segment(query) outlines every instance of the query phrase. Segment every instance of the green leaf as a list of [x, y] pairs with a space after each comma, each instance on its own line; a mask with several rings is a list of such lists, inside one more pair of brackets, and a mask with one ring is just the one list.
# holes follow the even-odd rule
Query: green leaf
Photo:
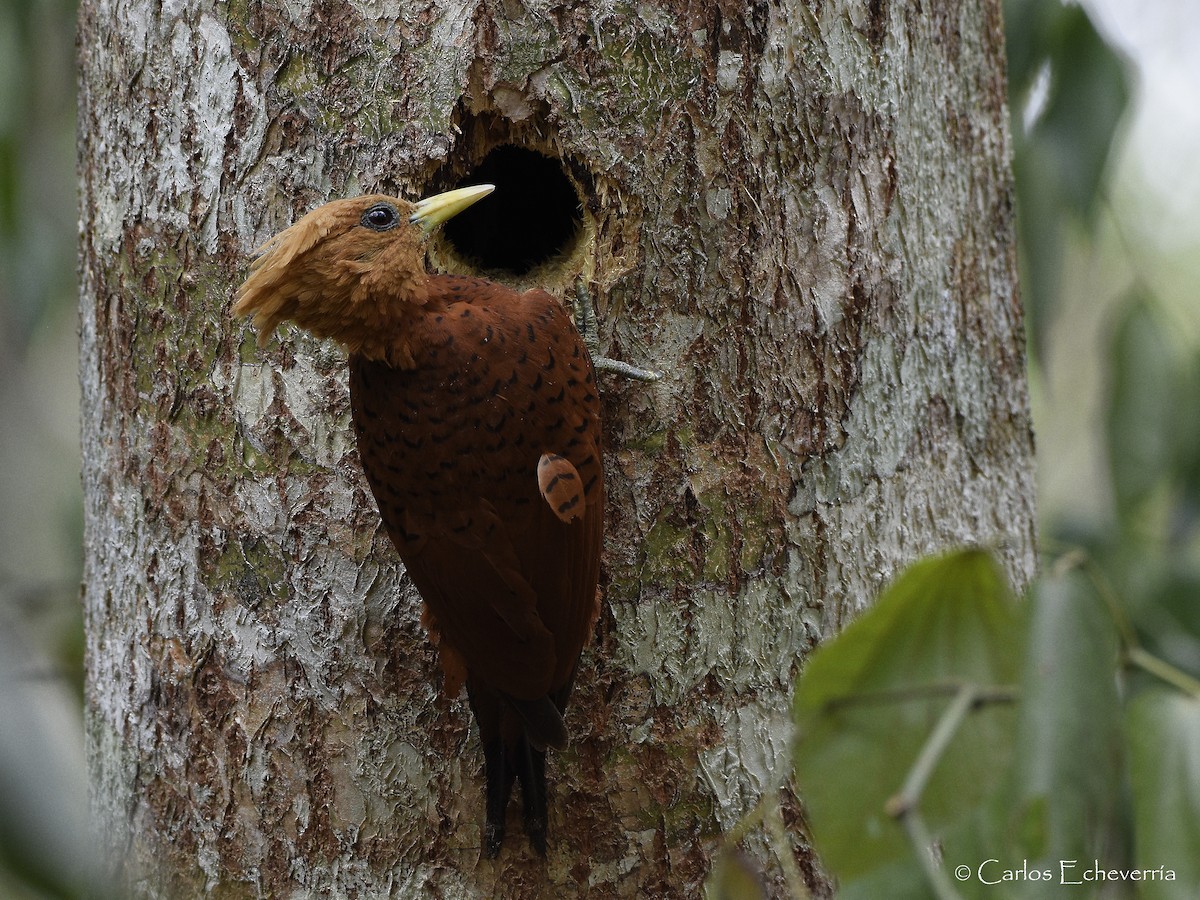
[[735, 850], [725, 850], [718, 857], [711, 873], [705, 883], [705, 900], [763, 900], [765, 893], [761, 875], [756, 870], [745, 855]]
[[1058, 176], [1048, 150], [1039, 143], [1018, 139], [1014, 163], [1014, 172], [1018, 212], [1020, 276], [1028, 336], [1039, 359], [1045, 357], [1047, 329], [1060, 294], [1066, 241], [1061, 201], [1058, 196]]
[[874, 869], [866, 875], [839, 884], [836, 900], [878, 900], [882, 898], [889, 900], [930, 900], [930, 888], [924, 872], [912, 859], [899, 858]]
[[1020, 110], [1020, 100], [1029, 89], [1041, 67], [1046, 62], [1047, 48], [1047, 35], [1053, 33], [1055, 20], [1062, 14], [1063, 7], [1060, 3], [1043, 0], [1005, 0], [1004, 9], [1009, 86], [1014, 110]]
[[1099, 35], [1082, 6], [1045, 0], [1006, 0], [1005, 11], [1013, 140], [1022, 290], [1034, 352], [1043, 357], [1045, 332], [1061, 288], [1062, 256], [1067, 225], [1074, 219], [1088, 226], [1130, 93], [1129, 64]]
[[[1181, 515], [1195, 528], [1200, 515], [1200, 417], [1192, 415], [1176, 416], [1176, 428], [1173, 436], [1175, 460], [1173, 468], [1179, 480], [1181, 491]], [[1176, 382], [1176, 409], [1187, 410], [1200, 409], [1200, 358], [1193, 347], [1189, 355], [1180, 359], [1177, 367]]]
[[[1019, 722], [1015, 785], [1011, 794], [1010, 829], [1018, 846], [1011, 859], [1028, 861], [1037, 869], [1052, 869], [1063, 859], [1102, 859], [1117, 826], [1122, 792], [1120, 710], [1117, 688], [1118, 641], [1111, 615], [1089, 580], [1078, 570], [1061, 576], [1041, 578], [1032, 591], [1031, 624]], [[1033, 894], [1055, 895], [1059, 885], [1031, 885]]]
[[1200, 897], [1200, 698], [1160, 689], [1143, 692], [1129, 704], [1127, 722], [1135, 829], [1135, 865], [1148, 871], [1164, 867], [1175, 872], [1175, 881], [1145, 880], [1140, 883], [1140, 896], [1146, 900]]
[[[893, 860], [913, 855], [902, 827], [885, 812], [885, 804], [900, 788], [951, 697], [930, 689], [956, 685], [1011, 686], [1019, 682], [1023, 617], [997, 564], [985, 551], [970, 549], [915, 563], [880, 597], [875, 606], [812, 655], [798, 685], [793, 709], [799, 733], [795, 751], [796, 777], [809, 811], [815, 840], [823, 859], [844, 882], [867, 874]], [[1001, 776], [1010, 761], [1014, 728], [1013, 710], [991, 704], [969, 714], [934, 771], [920, 802], [920, 811], [935, 837], [967, 819]]]
[[1080, 218], [1090, 214], [1130, 92], [1127, 64], [1096, 30], [1082, 6], [1062, 6], [1049, 48], [1050, 84], [1046, 105], [1033, 130], [1033, 137], [1051, 152], [1060, 182], [1059, 193]]
[[1144, 298], [1136, 297], [1125, 303], [1123, 316], [1116, 328], [1111, 347], [1111, 369], [1107, 416], [1107, 438], [1109, 462], [1118, 509], [1122, 522], [1147, 499], [1170, 470], [1177, 449], [1172, 434], [1181, 411], [1175, 405], [1176, 353], [1170, 336], [1151, 303]]

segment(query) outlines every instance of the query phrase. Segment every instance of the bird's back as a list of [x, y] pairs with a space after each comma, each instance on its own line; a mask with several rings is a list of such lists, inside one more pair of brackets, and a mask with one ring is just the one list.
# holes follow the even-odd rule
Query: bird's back
[[[540, 291], [520, 294], [483, 280], [433, 275], [425, 311], [413, 323], [414, 368], [400, 369], [352, 355], [351, 361], [352, 406], [362, 464], [389, 533], [430, 611], [448, 673], [460, 658], [474, 682], [520, 702], [548, 697], [563, 710], [577, 659], [595, 621], [604, 500], [598, 395], [591, 363], [567, 313], [555, 299]], [[583, 511], [574, 521], [563, 521], [539, 488], [538, 462], [545, 455], [560, 455], [580, 477]]]

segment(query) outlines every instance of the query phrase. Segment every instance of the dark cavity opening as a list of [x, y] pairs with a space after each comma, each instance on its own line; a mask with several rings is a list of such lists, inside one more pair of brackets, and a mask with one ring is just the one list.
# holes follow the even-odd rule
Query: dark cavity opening
[[581, 223], [580, 199], [559, 161], [534, 151], [511, 145], [501, 145], [490, 151], [477, 166], [458, 182], [457, 187], [490, 182], [496, 186], [495, 192], [446, 223], [443, 230], [445, 238], [460, 257], [474, 261], [481, 269], [506, 271], [520, 277], [542, 263], [569, 252], [580, 231]]

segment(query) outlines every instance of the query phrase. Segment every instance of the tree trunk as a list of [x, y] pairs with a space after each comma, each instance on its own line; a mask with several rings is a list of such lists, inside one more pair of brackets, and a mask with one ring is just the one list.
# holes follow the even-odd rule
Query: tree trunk
[[[696, 897], [724, 831], [788, 775], [790, 690], [806, 652], [864, 606], [905, 562], [964, 541], [997, 545], [1018, 586], [1034, 569], [1032, 452], [1015, 263], [1000, 1], [706, 3], [335, 2], [84, 0], [81, 12], [82, 345], [89, 760], [103, 841], [130, 896], [367, 897]], [[435, 265], [568, 294], [581, 276], [597, 299], [606, 354], [666, 372], [656, 385], [604, 379], [609, 494], [602, 621], [583, 661], [568, 721], [573, 746], [550, 757], [550, 857], [539, 861], [514, 827], [499, 861], [480, 861], [482, 758], [464, 700], [439, 701], [440, 670], [419, 622], [419, 602], [381, 528], [351, 438], [344, 356], [289, 328], [262, 353], [227, 310], [254, 247], [320, 201], [375, 190], [415, 197], [462, 182], [497, 183], [495, 217], [445, 232], [430, 252]], [[828, 890], [793, 818], [798, 858], [818, 894]]]

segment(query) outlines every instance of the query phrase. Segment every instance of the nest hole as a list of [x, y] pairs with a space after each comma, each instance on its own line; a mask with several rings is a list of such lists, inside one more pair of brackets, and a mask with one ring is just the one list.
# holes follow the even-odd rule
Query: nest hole
[[506, 144], [492, 149], [453, 186], [458, 187], [490, 182], [497, 187], [493, 194], [449, 221], [443, 228], [444, 239], [454, 254], [482, 269], [520, 278], [541, 265], [571, 254], [582, 230], [581, 199], [559, 160], [523, 147]]

